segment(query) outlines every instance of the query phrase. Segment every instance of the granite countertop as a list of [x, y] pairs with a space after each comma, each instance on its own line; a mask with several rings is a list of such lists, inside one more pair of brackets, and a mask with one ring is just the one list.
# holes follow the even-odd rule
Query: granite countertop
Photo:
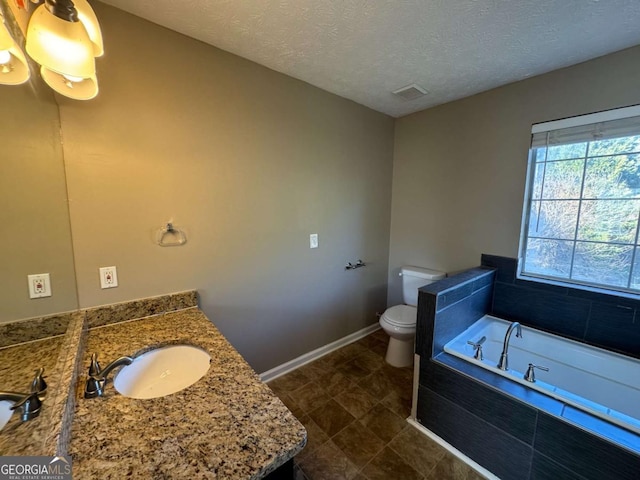
[[[287, 408], [260, 379], [240, 355], [198, 308], [191, 308], [143, 319], [104, 326], [90, 330], [76, 390], [76, 407], [69, 450], [73, 460], [73, 474], [76, 479], [107, 478], [244, 479], [262, 478], [295, 456], [306, 445], [306, 430]], [[84, 383], [91, 353], [98, 352], [103, 366], [117, 357], [125, 355], [134, 356], [159, 346], [170, 344], [191, 344], [205, 349], [212, 357], [210, 368], [203, 378], [188, 388], [166, 397], [142, 400], [124, 397], [116, 392], [112, 382], [108, 382], [103, 398], [83, 399]]]
[[[28, 392], [36, 369], [41, 367], [45, 368], [45, 378], [48, 384], [48, 392], [54, 391], [56, 387], [56, 375], [51, 375], [55, 370], [61, 346], [64, 340], [64, 336], [57, 336], [0, 349], [0, 391]], [[47, 432], [39, 428], [46, 421], [47, 417], [44, 413], [51, 405], [48, 394], [42, 404], [41, 415], [27, 422], [21, 422], [19, 415], [15, 413], [0, 433], [0, 455], [34, 455], [41, 454], [40, 448]]]

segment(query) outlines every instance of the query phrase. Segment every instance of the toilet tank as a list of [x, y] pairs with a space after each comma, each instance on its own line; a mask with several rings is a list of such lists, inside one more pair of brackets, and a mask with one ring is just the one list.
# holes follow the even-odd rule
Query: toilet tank
[[417, 306], [418, 293], [418, 289], [423, 286], [427, 285], [443, 278], [447, 275], [443, 272], [412, 266], [405, 266], [401, 268], [400, 276], [402, 277], [403, 296], [403, 300], [406, 305]]

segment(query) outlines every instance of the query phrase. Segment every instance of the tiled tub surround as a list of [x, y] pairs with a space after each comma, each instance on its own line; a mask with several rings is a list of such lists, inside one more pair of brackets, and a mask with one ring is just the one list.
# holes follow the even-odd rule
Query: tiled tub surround
[[[492, 312], [492, 306], [503, 304], [499, 288], [494, 289], [493, 279], [502, 279], [504, 272], [491, 270], [483, 255], [484, 267], [476, 268], [421, 289], [419, 300], [416, 351], [420, 356], [420, 372], [416, 418], [420, 423], [475, 461], [503, 479], [637, 479], [640, 468], [640, 436], [604, 421], [494, 373], [443, 352], [444, 345], [484, 315]], [[527, 325], [525, 308], [519, 321]]]
[[[508, 370], [502, 370], [498, 368], [506, 332], [511, 322], [486, 315], [445, 345], [445, 351], [450, 354], [573, 406], [640, 435], [640, 360], [574, 341], [529, 327], [523, 328], [522, 338], [511, 338], [508, 354]], [[485, 338], [482, 348], [483, 359], [474, 359], [474, 348], [467, 342], [476, 340]], [[526, 373], [530, 364], [546, 367], [547, 371], [535, 369], [535, 381], [526, 380]]]
[[572, 288], [516, 278], [517, 259], [483, 254], [481, 260], [483, 266], [496, 269], [495, 290], [490, 311], [494, 316], [513, 321], [521, 321], [525, 324], [544, 331], [634, 357], [640, 359], [640, 300], [630, 295], [612, 295], [585, 288]]
[[83, 315], [77, 312], [27, 320], [1, 325], [3, 342], [12, 345], [0, 349], [0, 390], [27, 392], [36, 368], [45, 367], [45, 377], [48, 387], [40, 415], [36, 418], [23, 423], [16, 413], [0, 433], [0, 455], [64, 455], [66, 451], [66, 438], [64, 432], [68, 430], [71, 410], [68, 404], [69, 392], [74, 379], [76, 351], [83, 322]]
[[[279, 400], [199, 309], [191, 308], [153, 317], [95, 328], [89, 331], [81, 374], [77, 384], [75, 413], [70, 451], [73, 458], [74, 478], [214, 478], [247, 479], [262, 478], [293, 458], [306, 444], [306, 431], [284, 404]], [[124, 397], [116, 392], [112, 382], [108, 383], [103, 398], [83, 399], [84, 380], [91, 353], [98, 352], [103, 364], [123, 355], [138, 355], [155, 347], [169, 344], [191, 344], [205, 349], [212, 357], [210, 369], [202, 379], [186, 389], [165, 397], [143, 400]]]

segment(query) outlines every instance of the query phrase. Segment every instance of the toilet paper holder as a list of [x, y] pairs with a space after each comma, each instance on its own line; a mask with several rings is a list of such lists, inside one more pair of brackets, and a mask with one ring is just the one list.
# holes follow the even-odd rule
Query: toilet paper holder
[[367, 265], [361, 260], [359, 258], [355, 264], [353, 264], [350, 262], [349, 261], [345, 267], [345, 270], [351, 270], [363, 267], [364, 267]]

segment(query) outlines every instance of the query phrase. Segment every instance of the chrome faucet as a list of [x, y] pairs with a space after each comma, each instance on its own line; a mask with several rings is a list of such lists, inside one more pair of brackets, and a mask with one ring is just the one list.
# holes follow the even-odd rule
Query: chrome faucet
[[509, 369], [508, 364], [508, 349], [511, 336], [515, 327], [516, 330], [516, 337], [522, 338], [522, 331], [521, 326], [519, 322], [512, 322], [508, 328], [505, 337], [502, 351], [499, 362], [497, 366], [501, 370], [505, 371]]
[[93, 353], [91, 359], [91, 361], [88, 372], [88, 378], [85, 387], [84, 398], [95, 398], [103, 395], [105, 384], [106, 386], [107, 377], [112, 370], [118, 367], [131, 364], [134, 360], [130, 357], [120, 357], [112, 362], [103, 369], [101, 369], [97, 359], [97, 354]]
[[42, 399], [46, 393], [47, 385], [43, 378], [44, 368], [41, 368], [35, 371], [35, 376], [31, 384], [29, 393], [24, 393], [5, 391], [0, 391], [0, 401], [9, 401], [15, 403], [9, 408], [12, 410], [20, 410], [20, 417], [23, 422], [36, 418], [40, 413], [42, 403]]

